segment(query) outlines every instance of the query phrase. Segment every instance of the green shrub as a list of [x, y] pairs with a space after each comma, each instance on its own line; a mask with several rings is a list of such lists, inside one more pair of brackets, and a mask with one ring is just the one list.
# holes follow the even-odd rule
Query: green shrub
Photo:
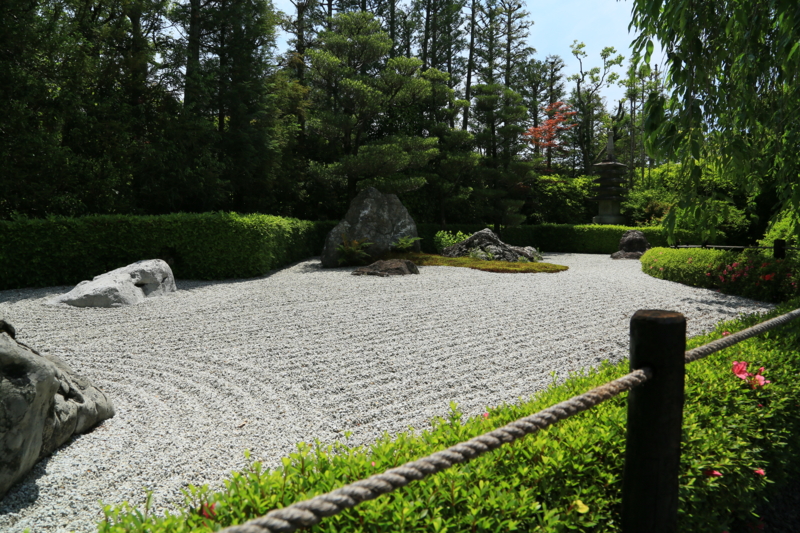
[[796, 246], [798, 241], [795, 227], [796, 222], [788, 210], [779, 215], [771, 228], [767, 232], [763, 239], [758, 242], [760, 246], [773, 246], [775, 239], [782, 239], [792, 243]]
[[403, 253], [411, 251], [415, 244], [422, 239], [421, 237], [403, 236], [391, 245], [392, 250]]
[[365, 249], [374, 244], [365, 240], [359, 240], [355, 239], [351, 240], [347, 238], [346, 234], [342, 234], [342, 244], [338, 245], [337, 250], [339, 256], [338, 261], [338, 265], [365, 265], [370, 258], [370, 256]]
[[220, 279], [258, 276], [292, 262], [320, 253], [325, 235], [334, 225], [330, 222], [312, 222], [266, 215], [243, 215], [219, 212], [214, 213], [149, 216], [99, 215], [76, 218], [26, 219], [0, 222], [0, 290], [25, 287], [69, 285], [142, 259], [160, 258], [169, 261], [176, 277], [186, 279]]
[[593, 216], [597, 214], [597, 203], [587, 199], [594, 195], [593, 176], [580, 176], [573, 178], [563, 175], [540, 175], [529, 183], [531, 188], [529, 195], [532, 201], [523, 207], [523, 214], [528, 215], [528, 221], [532, 224], [550, 223], [555, 224], [578, 224], [589, 223]]
[[448, 231], [438, 231], [434, 237], [434, 243], [437, 251], [440, 255], [444, 248], [460, 243], [472, 236], [459, 231], [458, 233], [454, 234]]
[[725, 293], [737, 295], [763, 301], [776, 302], [785, 301], [800, 294], [798, 283], [800, 276], [800, 259], [796, 253], [783, 260], [773, 258], [771, 253], [766, 253], [756, 250], [747, 250], [739, 252], [705, 249], [682, 249], [654, 248], [647, 251], [641, 258], [642, 268], [645, 273], [655, 277], [694, 286], [715, 289]]
[[[463, 464], [326, 519], [309, 530], [320, 532], [439, 531], [615, 532], [620, 530], [620, 495], [625, 436], [626, 407], [624, 394], [572, 418]], [[800, 413], [796, 407], [800, 386], [797, 374], [800, 369], [800, 320], [687, 366], [680, 486], [680, 531], [719, 532], [754, 524], [753, 512], [770, 493], [770, 481], [778, 486], [797, 475], [794, 465], [800, 465]], [[370, 447], [349, 448], [343, 445], [299, 444], [297, 452], [282, 460], [284, 467], [269, 471], [256, 462], [246, 472], [234, 473], [223, 491], [213, 494], [205, 488], [189, 487], [185, 509], [165, 517], [149, 516], [126, 505], [104, 508], [106, 519], [98, 525], [101, 532], [207, 532], [266, 514], [269, 510], [320, 494], [474, 437], [592, 388], [627, 372], [627, 361], [568, 377], [526, 402], [489, 409], [486, 415], [464, 420], [454, 403], [448, 418], [434, 421], [431, 430], [384, 436]], [[752, 367], [765, 367], [764, 376], [772, 383], [754, 390], [731, 372], [733, 361], [747, 361]], [[719, 325], [714, 333], [689, 340], [689, 349], [759, 322], [756, 316]], [[799, 298], [773, 311], [772, 316], [800, 307]]]

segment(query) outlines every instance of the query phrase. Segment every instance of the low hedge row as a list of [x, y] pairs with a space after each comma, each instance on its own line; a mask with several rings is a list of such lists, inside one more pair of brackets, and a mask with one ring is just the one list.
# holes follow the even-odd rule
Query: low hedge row
[[[384, 532], [388, 531], [473, 532], [517, 531], [536, 532], [615, 532], [620, 530], [620, 505], [626, 418], [625, 394], [541, 432], [535, 433], [480, 457], [329, 518], [308, 529], [315, 532]], [[776, 487], [798, 474], [795, 468], [800, 462], [800, 412], [796, 407], [800, 388], [800, 320], [687, 366], [680, 485], [679, 531], [720, 532], [759, 528], [755, 512], [769, 495], [773, 481]], [[283, 468], [269, 470], [254, 462], [250, 469], [233, 475], [222, 492], [189, 486], [184, 508], [162, 517], [126, 505], [103, 507], [106, 519], [99, 524], [99, 532], [207, 532], [244, 521], [445, 448], [498, 427], [590, 389], [628, 372], [626, 361], [572, 376], [526, 402], [489, 409], [485, 415], [462, 421], [462, 415], [453, 404], [449, 419], [435, 421], [431, 430], [384, 437], [368, 448], [349, 448], [343, 445], [299, 444], [297, 453], [283, 459]], [[714, 333], [688, 340], [690, 349], [765, 319], [753, 316], [720, 325]], [[763, 375], [770, 383], [755, 387], [732, 372], [733, 361], [746, 361], [753, 372], [763, 366]], [[769, 317], [800, 307], [799, 298], [776, 309]]]
[[[506, 243], [517, 246], [533, 246], [545, 252], [611, 254], [618, 250], [621, 237], [626, 230], [638, 230], [643, 232], [651, 246], [668, 246], [666, 231], [660, 227], [632, 227], [608, 225], [570, 225], [543, 224], [501, 228], [501, 239]], [[418, 232], [422, 240], [422, 250], [427, 253], [436, 253], [433, 236], [443, 228], [438, 224], [417, 224]], [[676, 237], [682, 244], [698, 244], [702, 242], [699, 235], [686, 230], [676, 230]], [[448, 225], [447, 230], [454, 234], [460, 231], [470, 235], [486, 227], [485, 225]]]
[[13, 221], [0, 221], [0, 290], [25, 287], [70, 285], [141, 259], [160, 258], [169, 261], [176, 277], [187, 279], [220, 279], [258, 276], [292, 262], [320, 253], [325, 235], [333, 226], [333, 222], [312, 222], [266, 215], [245, 215], [219, 212], [214, 213], [149, 216], [100, 215], [74, 218], [29, 219]]
[[[188, 279], [218, 279], [252, 277], [321, 252], [325, 237], [336, 223], [331, 221], [313, 222], [266, 215], [245, 215], [219, 212], [215, 213], [145, 216], [98, 215], [75, 218], [32, 219], [0, 222], [0, 290], [27, 287], [69, 285], [141, 259], [161, 258], [169, 262], [177, 278]], [[666, 233], [660, 228], [634, 228], [619, 226], [545, 224], [503, 228], [501, 238], [510, 245], [531, 246], [547, 252], [560, 252], [609, 254], [617, 251], [621, 235], [628, 229], [640, 229], [653, 246], [667, 245]], [[437, 253], [433, 237], [442, 227], [437, 224], [418, 224], [418, 232], [424, 253]], [[455, 225], [448, 227], [449, 231], [470, 234], [483, 229], [485, 225]], [[699, 236], [679, 229], [675, 236], [684, 243], [699, 242]]]
[[769, 251], [751, 250], [739, 252], [705, 249], [686, 249], [652, 248], [641, 257], [642, 270], [651, 276], [692, 286], [715, 289], [725, 293], [738, 295], [762, 301], [780, 302], [800, 295], [800, 254], [791, 252], [786, 259], [774, 259]]

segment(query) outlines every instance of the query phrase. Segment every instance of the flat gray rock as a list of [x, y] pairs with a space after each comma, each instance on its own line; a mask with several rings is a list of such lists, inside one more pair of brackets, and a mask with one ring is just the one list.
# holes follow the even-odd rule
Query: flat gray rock
[[352, 272], [352, 275], [372, 275], [384, 277], [398, 275], [419, 274], [419, 269], [412, 261], [405, 259], [391, 259], [389, 260], [380, 260], [370, 265], [358, 268]]
[[160, 259], [153, 259], [140, 261], [97, 276], [90, 281], [83, 281], [69, 292], [50, 300], [49, 304], [66, 304], [77, 307], [119, 307], [133, 305], [142, 302], [146, 298], [161, 296], [177, 290], [172, 270], [166, 262]]
[[40, 353], [16, 340], [14, 327], [0, 319], [0, 500], [11, 486], [18, 481], [41, 459], [69, 440], [74, 434], [83, 433], [98, 423], [114, 415], [114, 407], [109, 399], [87, 379], [77, 375], [58, 357]]

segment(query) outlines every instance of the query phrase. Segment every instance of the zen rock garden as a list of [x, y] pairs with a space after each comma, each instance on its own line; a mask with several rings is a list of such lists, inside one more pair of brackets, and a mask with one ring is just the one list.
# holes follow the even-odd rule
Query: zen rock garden
[[0, 381], [0, 498], [38, 462], [70, 439], [73, 435], [83, 433], [104, 420], [114, 416], [115, 412], [111, 400], [87, 378], [75, 374], [65, 362], [53, 355], [43, 354], [16, 340], [16, 332], [12, 325], [0, 319]]

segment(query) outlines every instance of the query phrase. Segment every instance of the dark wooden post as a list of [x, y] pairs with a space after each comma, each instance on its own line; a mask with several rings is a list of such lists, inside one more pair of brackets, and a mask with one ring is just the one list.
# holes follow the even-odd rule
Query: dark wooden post
[[625, 463], [623, 477], [622, 512], [622, 533], [678, 533], [677, 521], [682, 410], [684, 399], [684, 383], [686, 331], [686, 321], [683, 315], [676, 312], [653, 310], [639, 310], [632, 316], [630, 334], [630, 370], [650, 367], [654, 378], [629, 392]]
[[786, 240], [782, 239], [775, 239], [773, 246], [773, 255], [775, 259], [785, 259], [786, 255]]

